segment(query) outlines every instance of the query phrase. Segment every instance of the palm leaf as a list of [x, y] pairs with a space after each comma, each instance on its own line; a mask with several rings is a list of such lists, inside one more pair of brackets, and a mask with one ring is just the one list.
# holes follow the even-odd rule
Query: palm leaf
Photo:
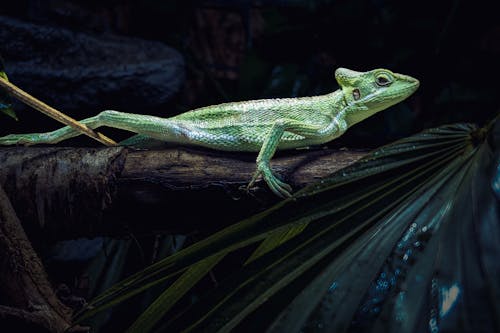
[[[498, 210], [493, 209], [496, 202], [486, 174], [495, 168], [490, 143], [486, 139], [488, 132], [469, 124], [455, 124], [429, 130], [378, 149], [360, 161], [296, 193], [293, 198], [284, 201], [263, 212], [231, 226], [133, 275], [93, 300], [88, 308], [77, 317], [80, 321], [149, 287], [165, 280], [172, 280], [172, 284], [135, 323], [132, 331], [149, 330], [168, 313], [160, 330], [173, 331], [194, 330], [227, 331], [240, 327], [257, 331], [268, 329], [276, 331], [314, 331], [320, 329], [342, 331], [350, 328], [414, 332], [431, 304], [439, 308], [440, 287], [460, 280], [458, 290], [465, 294], [466, 283], [477, 282], [477, 286], [493, 292], [488, 308], [493, 316], [481, 323], [480, 328], [495, 325], [491, 320], [499, 315], [500, 265], [492, 259], [499, 254]], [[185, 308], [174, 308], [178, 300], [227, 254], [252, 244], [259, 244], [256, 250], [215, 289], [205, 294], [200, 301]], [[464, 246], [466, 233], [456, 225], [457, 216], [472, 217], [457, 225], [469, 231], [480, 225], [485, 229], [481, 237], [490, 236], [488, 246], [470, 256], [452, 251]], [[438, 254], [446, 250], [457, 259], [457, 266], [447, 265], [449, 277], [436, 276], [445, 262]], [[472, 281], [468, 271], [456, 276], [456, 270], [474, 261], [481, 261], [482, 271], [472, 264], [473, 272], [482, 277]], [[445, 321], [434, 312], [433, 322]], [[383, 293], [379, 289], [379, 282], [384, 283]], [[405, 320], [399, 320], [402, 313], [406, 314]]]
[[[1, 112], [16, 120], [18, 120], [17, 116], [12, 108], [12, 104], [10, 96], [6, 95], [8, 94], [0, 90], [0, 112]], [[0, 60], [0, 79], [8, 80], [7, 74], [3, 71], [3, 67], [1, 57]]]

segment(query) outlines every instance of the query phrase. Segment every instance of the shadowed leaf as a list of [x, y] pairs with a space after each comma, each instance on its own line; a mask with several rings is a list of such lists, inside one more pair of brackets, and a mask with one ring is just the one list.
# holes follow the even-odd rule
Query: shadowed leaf
[[[296, 193], [293, 198], [285, 200], [265, 211], [233, 225], [133, 275], [94, 299], [78, 319], [82, 320], [160, 282], [171, 279], [173, 283], [134, 324], [131, 331], [158, 329], [162, 331], [227, 331], [240, 328], [253, 331], [269, 330], [279, 332], [310, 331], [345, 331], [349, 329], [364, 331], [414, 332], [422, 329], [423, 323], [452, 330], [465, 325], [474, 331], [498, 329], [500, 293], [500, 263], [496, 259], [500, 254], [500, 227], [498, 223], [498, 203], [493, 189], [497, 188], [499, 154], [492, 147], [498, 147], [497, 136], [489, 133], [470, 124], [454, 124], [429, 130], [378, 149], [358, 162], [333, 174], [329, 177]], [[202, 295], [200, 300], [187, 306], [175, 307], [179, 299], [230, 252], [258, 243], [257, 249], [229, 274], [221, 278], [218, 287]], [[480, 321], [474, 319], [484, 312]], [[477, 292], [484, 297], [475, 298]]]
[[[1, 112], [12, 118], [16, 120], [18, 120], [17, 116], [12, 108], [12, 104], [10, 96], [8, 96], [5, 92], [1, 91], [0, 92], [0, 112]], [[0, 79], [8, 80], [6, 73], [2, 71], [3, 67], [3, 65], [1, 65], [1, 57], [0, 59], [0, 71]]]

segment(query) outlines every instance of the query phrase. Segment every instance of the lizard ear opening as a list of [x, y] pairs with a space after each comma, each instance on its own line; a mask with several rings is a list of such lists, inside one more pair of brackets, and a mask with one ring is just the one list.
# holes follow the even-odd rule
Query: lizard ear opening
[[352, 93], [354, 101], [355, 100], [359, 100], [361, 98], [361, 94], [359, 89], [355, 88], [357, 89], [354, 89]]

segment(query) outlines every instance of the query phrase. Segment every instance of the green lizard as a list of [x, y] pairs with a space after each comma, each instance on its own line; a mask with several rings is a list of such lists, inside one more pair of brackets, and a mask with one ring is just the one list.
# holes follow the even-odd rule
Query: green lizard
[[[93, 129], [104, 126], [128, 130], [139, 134], [119, 143], [123, 145], [136, 145], [151, 138], [163, 141], [201, 146], [219, 150], [259, 152], [256, 162], [257, 169], [248, 186], [252, 186], [259, 176], [263, 178], [273, 192], [279, 196], [285, 197], [290, 196], [292, 188], [273, 174], [270, 164], [271, 159], [277, 149], [289, 149], [326, 143], [340, 136], [351, 126], [403, 100], [412, 94], [419, 87], [419, 81], [411, 77], [395, 73], [385, 69], [377, 69], [366, 72], [358, 72], [339, 67], [334, 74], [341, 89], [325, 95], [309, 97], [254, 100], [221, 104], [199, 108], [168, 118], [106, 110], [93, 117], [80, 121]], [[68, 126], [51, 132], [27, 134], [12, 134], [0, 138], [0, 145], [54, 143], [82, 134]]]

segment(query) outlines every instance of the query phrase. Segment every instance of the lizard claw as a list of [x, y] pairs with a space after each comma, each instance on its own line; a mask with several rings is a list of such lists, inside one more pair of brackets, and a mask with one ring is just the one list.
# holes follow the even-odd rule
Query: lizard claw
[[262, 175], [262, 177], [267, 184], [271, 191], [281, 198], [291, 197], [292, 187], [279, 179], [273, 174], [271, 169], [269, 165], [258, 163], [258, 169], [255, 173], [247, 187], [247, 190], [252, 187], [260, 175]]

